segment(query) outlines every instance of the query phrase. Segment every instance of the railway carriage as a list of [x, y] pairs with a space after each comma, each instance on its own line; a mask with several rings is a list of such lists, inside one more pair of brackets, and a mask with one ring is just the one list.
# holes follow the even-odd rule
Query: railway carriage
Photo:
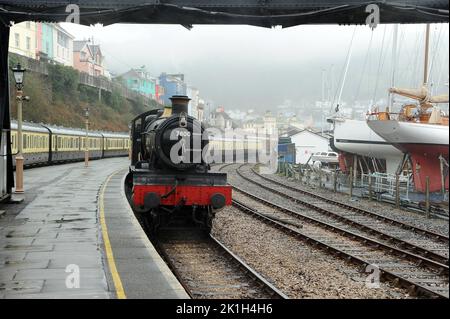
[[[38, 124], [28, 123], [24, 123], [22, 126], [22, 140], [24, 161], [24, 165], [33, 165], [47, 163], [49, 160], [50, 155], [49, 151], [50, 139], [49, 141], [50, 133], [48, 128]], [[14, 166], [15, 164], [15, 160], [18, 150], [18, 144], [17, 123], [12, 121], [11, 126], [11, 144]]]
[[258, 153], [263, 150], [266, 145], [268, 141], [266, 137], [260, 137], [250, 134], [245, 136], [233, 137], [210, 137], [209, 142], [210, 148], [214, 150], [213, 153], [215, 155], [217, 151], [221, 156], [222, 162], [225, 163], [232, 161], [245, 162], [251, 163], [253, 162], [257, 162], [258, 158]]
[[[24, 122], [22, 126], [23, 152], [25, 166], [48, 165], [66, 162], [83, 160], [86, 146], [86, 134], [85, 130], [31, 123]], [[125, 133], [101, 132], [89, 131], [87, 141], [89, 149], [89, 158], [96, 159], [119, 156], [126, 156], [129, 154], [130, 140], [129, 134]], [[15, 168], [15, 158], [18, 152], [18, 143], [17, 122], [11, 121], [11, 146], [13, 161], [13, 165]]]
[[[86, 138], [86, 133], [80, 130], [71, 129], [56, 127], [50, 127], [52, 137], [51, 150], [51, 161], [53, 162], [72, 161], [84, 158]], [[89, 154], [90, 158], [95, 159], [101, 158], [103, 154], [103, 137], [101, 133], [95, 132], [89, 132], [87, 142], [88, 140]]]
[[130, 146], [130, 142], [129, 138], [124, 138], [123, 134], [114, 133], [108, 132], [104, 132], [106, 133], [102, 133], [104, 140], [103, 157], [120, 156], [128, 154], [128, 151]]

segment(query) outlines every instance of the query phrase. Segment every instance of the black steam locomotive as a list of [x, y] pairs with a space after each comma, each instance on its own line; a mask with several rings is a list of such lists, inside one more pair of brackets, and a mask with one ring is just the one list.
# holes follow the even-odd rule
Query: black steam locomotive
[[186, 225], [203, 228], [210, 230], [215, 211], [231, 204], [232, 191], [227, 182], [226, 174], [209, 172], [210, 168], [203, 155], [208, 146], [208, 142], [203, 125], [196, 119], [188, 114], [188, 104], [190, 100], [187, 96], [173, 96], [171, 100], [173, 105], [162, 110], [154, 110], [141, 114], [132, 121], [131, 133], [132, 143], [132, 150], [130, 172], [126, 180], [133, 208], [141, 217], [149, 231], [155, 231], [171, 227], [186, 227]]

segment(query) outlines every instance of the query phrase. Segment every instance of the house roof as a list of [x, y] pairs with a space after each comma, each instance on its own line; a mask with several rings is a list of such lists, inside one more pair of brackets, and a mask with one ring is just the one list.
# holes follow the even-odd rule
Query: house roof
[[103, 56], [102, 51], [101, 53], [100, 45], [93, 45], [89, 44], [88, 46], [89, 46], [91, 50], [94, 57], [98, 54], [101, 56]]
[[329, 139], [329, 136], [323, 135], [321, 133], [313, 131], [314, 130], [309, 129], [305, 129], [301, 130], [299, 128], [297, 132], [296, 133], [293, 129], [292, 131], [287, 133], [287, 137], [293, 137], [295, 136], [307, 132], [305, 133], [310, 133], [318, 136], [324, 139]]
[[225, 119], [228, 120], [232, 120], [230, 116], [225, 112], [216, 112], [218, 111], [212, 113], [216, 116], [215, 117], [221, 116]]
[[303, 131], [302, 129], [297, 128], [293, 127], [289, 127], [288, 131], [283, 135], [287, 135], [285, 136], [289, 137], [293, 136]]
[[128, 77], [141, 78], [141, 76], [138, 72], [137, 73], [135, 69], [130, 69], [130, 70], [120, 75], [120, 77]]
[[76, 39], [74, 38], [76, 37], [71, 34], [66, 30], [58, 23], [53, 25], [55, 26], [55, 28], [59, 31], [63, 33], [68, 37], [72, 39]]
[[[87, 40], [75, 40], [73, 43], [73, 51], [75, 52], [79, 52], [85, 47], [88, 42]], [[88, 48], [89, 50], [89, 45]]]
[[73, 50], [74, 52], [78, 52], [82, 51], [84, 47], [87, 47], [92, 57], [94, 57], [99, 53], [101, 57], [102, 55], [100, 45], [92, 45], [89, 40], [77, 40], [73, 42]]

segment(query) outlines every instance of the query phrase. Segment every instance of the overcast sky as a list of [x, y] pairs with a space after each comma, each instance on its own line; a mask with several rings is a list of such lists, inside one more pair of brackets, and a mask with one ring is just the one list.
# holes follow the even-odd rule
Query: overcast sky
[[[246, 26], [196, 26], [190, 31], [179, 25], [114, 25], [106, 27], [98, 26], [88, 27], [64, 23], [65, 28], [79, 39], [94, 37], [94, 41], [101, 44], [108, 69], [117, 74], [145, 65], [152, 75], [157, 76], [162, 72], [185, 73], [188, 84], [200, 88], [201, 96], [229, 109], [241, 108], [269, 109], [281, 104], [287, 99], [292, 100], [295, 105], [308, 104], [321, 99], [322, 87], [322, 69], [326, 70], [328, 84], [332, 74], [335, 82], [333, 91], [328, 94], [336, 98], [350, 44], [353, 38], [353, 47], [348, 76], [343, 93], [343, 100], [382, 98], [389, 85], [393, 26], [378, 26], [373, 33], [371, 49], [368, 53], [372, 32], [368, 26], [301, 26], [285, 29], [278, 28], [270, 29]], [[400, 26], [399, 35], [400, 57], [398, 85], [418, 86], [422, 77], [422, 49], [424, 25]], [[435, 62], [432, 76], [441, 86], [440, 90], [445, 89], [442, 84], [448, 81], [448, 23], [432, 26], [432, 49], [432, 57]], [[376, 83], [377, 74], [385, 76]], [[380, 56], [382, 45], [384, 49]]]

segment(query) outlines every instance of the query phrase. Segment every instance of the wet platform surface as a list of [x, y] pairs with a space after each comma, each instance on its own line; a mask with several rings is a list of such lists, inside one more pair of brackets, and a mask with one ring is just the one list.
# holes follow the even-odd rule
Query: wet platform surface
[[[121, 184], [129, 162], [125, 157], [90, 162], [88, 169], [81, 163], [39, 168], [25, 171], [25, 199], [23, 203], [0, 205], [0, 210], [6, 211], [0, 219], [0, 298], [187, 298], [186, 293], [156, 252], [146, 237], [128, 205], [122, 191]], [[99, 207], [100, 199], [103, 205], [103, 226]], [[113, 278], [119, 278], [123, 288], [117, 286]], [[105, 233], [109, 243], [110, 255], [105, 244]]]

